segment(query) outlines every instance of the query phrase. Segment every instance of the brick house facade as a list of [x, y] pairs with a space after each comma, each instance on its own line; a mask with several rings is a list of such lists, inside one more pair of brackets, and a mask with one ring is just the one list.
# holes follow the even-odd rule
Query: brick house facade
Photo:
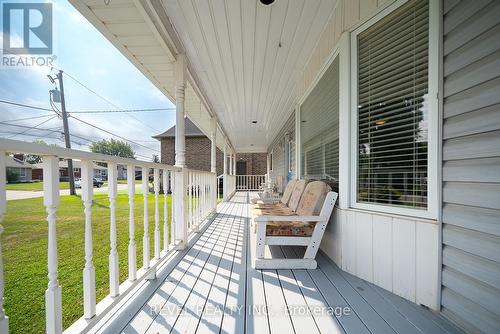
[[[185, 130], [186, 160], [186, 164], [188, 168], [197, 170], [210, 171], [211, 159], [211, 142], [209, 138], [204, 135], [202, 131], [197, 128], [188, 118], [185, 118]], [[267, 153], [236, 153], [236, 160], [242, 167], [244, 162], [246, 166], [246, 174], [251, 175], [262, 175], [266, 173], [267, 167]], [[161, 142], [161, 162], [170, 165], [175, 165], [175, 125], [163, 133], [153, 137]], [[223, 174], [223, 153], [218, 147], [216, 153], [217, 175]]]

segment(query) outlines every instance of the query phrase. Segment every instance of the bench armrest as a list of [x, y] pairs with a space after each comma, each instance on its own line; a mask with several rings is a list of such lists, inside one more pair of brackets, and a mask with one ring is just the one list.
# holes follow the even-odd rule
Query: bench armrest
[[264, 223], [272, 221], [291, 222], [291, 221], [308, 222], [318, 222], [325, 221], [327, 218], [320, 216], [289, 216], [269, 215], [263, 215], [255, 218], [254, 221], [257, 223]]

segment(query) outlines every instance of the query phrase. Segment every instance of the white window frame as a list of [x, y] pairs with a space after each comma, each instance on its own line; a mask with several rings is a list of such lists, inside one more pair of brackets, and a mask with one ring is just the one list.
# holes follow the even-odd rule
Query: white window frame
[[430, 219], [438, 219], [439, 207], [439, 188], [438, 179], [439, 167], [438, 155], [440, 142], [439, 121], [439, 101], [438, 97], [439, 77], [439, 32], [439, 1], [429, 0], [429, 42], [428, 87], [429, 104], [428, 141], [427, 188], [427, 208], [414, 208], [391, 206], [382, 204], [357, 202], [358, 140], [358, 112], [357, 108], [358, 102], [358, 65], [357, 38], [359, 34], [401, 6], [408, 2], [408, 0], [399, 0], [386, 8], [351, 32], [350, 40], [351, 62], [351, 136], [352, 140], [351, 151], [351, 189], [350, 204], [351, 208]]
[[19, 170], [19, 176], [24, 178], [28, 175], [27, 174], [26, 168], [20, 167]]

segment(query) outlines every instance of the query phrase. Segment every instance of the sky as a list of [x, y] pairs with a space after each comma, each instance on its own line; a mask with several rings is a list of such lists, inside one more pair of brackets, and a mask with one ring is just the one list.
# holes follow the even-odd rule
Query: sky
[[[53, 2], [53, 27], [54, 53], [57, 57], [57, 68], [68, 74], [63, 76], [67, 111], [88, 110], [142, 109], [153, 108], [174, 108], [173, 104], [131, 63], [74, 8], [65, 0], [57, 0]], [[159, 154], [160, 143], [151, 137], [164, 131], [175, 124], [175, 110], [165, 110], [152, 112], [93, 114], [79, 114], [75, 116], [137, 143], [130, 143], [140, 160], [151, 160], [152, 154]], [[40, 67], [35, 69], [10, 69], [0, 68], [0, 99], [13, 102], [49, 108], [49, 91], [55, 87], [46, 76], [51, 72], [49, 67]], [[62, 120], [52, 113], [55, 117], [51, 119], [51, 112], [19, 107], [0, 103], [0, 122], [25, 126], [35, 126], [45, 121], [39, 128], [57, 130], [62, 129]], [[0, 137], [26, 141], [42, 139], [48, 143], [55, 143], [64, 147], [62, 135], [56, 132], [31, 130], [23, 134], [15, 134], [26, 131], [26, 128], [16, 127], [0, 123]], [[83, 124], [69, 117], [70, 134], [93, 140], [116, 138], [104, 132]], [[72, 148], [88, 151], [89, 140], [73, 137]], [[30, 120], [10, 122], [10, 121], [35, 116], [47, 116]], [[75, 81], [71, 77], [76, 79], [97, 94], [91, 92]]]

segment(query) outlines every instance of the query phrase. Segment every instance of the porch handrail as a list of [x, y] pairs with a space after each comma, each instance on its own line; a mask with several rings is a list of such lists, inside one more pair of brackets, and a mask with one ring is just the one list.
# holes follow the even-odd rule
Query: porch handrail
[[[59, 334], [63, 332], [62, 317], [62, 289], [58, 280], [57, 236], [56, 231], [56, 214], [60, 201], [59, 176], [59, 158], [82, 160], [81, 189], [84, 208], [82, 213], [85, 218], [85, 264], [83, 269], [84, 315], [68, 328], [66, 332], [87, 332], [113, 307], [142, 281], [155, 278], [157, 267], [173, 252], [185, 246], [189, 235], [198, 231], [201, 223], [210, 217], [216, 208], [216, 174], [210, 172], [191, 170], [163, 164], [82, 151], [5, 139], [0, 139], [0, 237], [3, 230], [2, 223], [6, 205], [6, 152], [41, 155], [43, 163], [43, 204], [46, 208], [48, 227], [48, 287], [45, 294], [46, 326], [46, 334]], [[93, 162], [105, 162], [108, 167], [108, 194], [110, 205], [109, 295], [97, 304], [96, 298], [95, 271], [93, 262], [92, 217], [93, 183]], [[127, 165], [127, 179], [129, 216], [128, 261], [128, 279], [120, 284], [119, 277], [116, 226], [117, 173], [117, 165]], [[144, 232], [142, 237], [143, 257], [143, 267], [136, 269], [136, 241], [134, 219], [135, 167], [141, 167], [141, 172], [144, 212], [143, 216]], [[3, 308], [4, 291], [2, 247], [0, 238], [0, 333], [8, 333], [8, 319]], [[153, 176], [154, 211], [151, 219], [148, 213], [149, 175], [152, 168]], [[159, 207], [160, 185], [164, 186], [164, 208]], [[150, 245], [150, 235], [149, 226], [150, 220], [154, 221], [153, 234], [153, 245]], [[168, 204], [167, 198], [169, 190], [172, 190], [172, 203]], [[154, 251], [154, 256], [150, 259], [150, 246]], [[160, 210], [163, 210], [163, 222], [160, 221]], [[163, 242], [159, 239], [163, 227]], [[170, 226], [168, 217], [172, 217]]]
[[263, 175], [236, 175], [236, 190], [241, 190], [256, 191], [262, 189], [262, 183], [263, 185], [266, 181], [266, 176], [265, 174]]

